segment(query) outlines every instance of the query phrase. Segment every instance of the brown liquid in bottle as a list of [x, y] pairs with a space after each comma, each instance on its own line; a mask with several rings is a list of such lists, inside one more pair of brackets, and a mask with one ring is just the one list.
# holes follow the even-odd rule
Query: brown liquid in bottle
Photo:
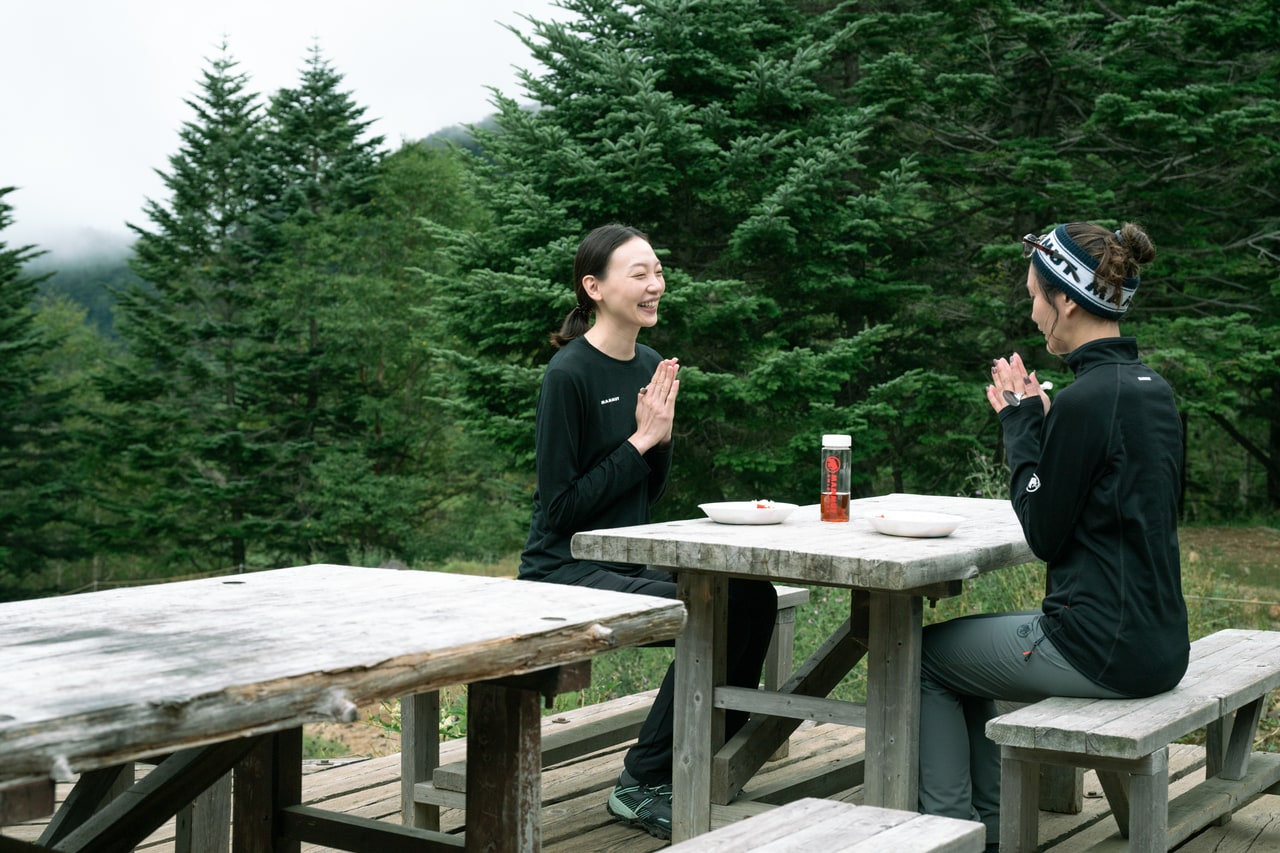
[[849, 522], [850, 494], [845, 492], [843, 493], [824, 493], [820, 495], [820, 519], [825, 522]]

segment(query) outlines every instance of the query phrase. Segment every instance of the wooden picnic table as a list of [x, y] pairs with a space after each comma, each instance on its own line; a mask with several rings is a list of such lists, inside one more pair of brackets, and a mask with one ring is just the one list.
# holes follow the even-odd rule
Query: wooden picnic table
[[64, 851], [129, 850], [204, 789], [235, 769], [235, 850], [298, 850], [301, 840], [347, 849], [434, 850], [462, 845], [456, 836], [336, 815], [300, 806], [302, 724], [355, 718], [358, 706], [377, 700], [468, 683], [469, 772], [467, 849], [534, 851], [540, 848], [540, 699], [587, 686], [591, 657], [610, 649], [670, 640], [684, 625], [684, 608], [678, 601], [558, 585], [428, 572], [317, 565], [0, 605], [0, 802], [53, 804], [52, 782], [79, 773], [81, 784], [130, 761], [165, 756], [128, 797], [117, 797], [97, 816], [52, 821], [42, 845]]
[[[571, 544], [575, 558], [648, 564], [676, 574], [680, 597], [688, 607], [688, 623], [676, 644], [675, 765], [673, 771], [673, 840], [678, 841], [709, 831], [712, 804], [726, 805], [804, 718], [866, 726], [865, 801], [869, 805], [910, 810], [917, 807], [920, 641], [924, 600], [959, 595], [964, 578], [1034, 560], [1009, 501], [906, 494], [852, 500], [850, 523], [821, 523], [817, 505], [803, 506], [778, 525], [725, 525], [703, 518], [578, 533]], [[723, 676], [726, 582], [728, 576], [851, 589], [851, 616], [776, 693], [726, 687]], [[866, 520], [870, 515], [894, 509], [952, 513], [966, 519], [948, 538], [917, 539], [879, 535]], [[869, 660], [866, 708], [824, 698], [865, 654]], [[723, 736], [723, 711], [730, 708], [752, 712], [752, 720], [726, 745]]]

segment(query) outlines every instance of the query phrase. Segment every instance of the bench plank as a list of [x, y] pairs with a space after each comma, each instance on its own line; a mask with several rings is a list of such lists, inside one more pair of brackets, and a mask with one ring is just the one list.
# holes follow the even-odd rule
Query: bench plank
[[1235, 812], [1266, 792], [1268, 788], [1280, 782], [1280, 753], [1254, 753], [1251, 757], [1249, 774], [1239, 780], [1208, 778], [1172, 800], [1168, 810], [1168, 846], [1173, 848], [1221, 815]]
[[805, 798], [671, 846], [671, 853], [735, 853], [752, 850], [767, 850], [771, 853], [801, 853], [851, 851], [864, 852], [891, 850], [900, 853], [979, 853], [985, 844], [985, 828], [979, 823], [835, 801]]
[[[865, 730], [859, 728], [839, 727], [848, 733], [846, 741], [837, 746], [829, 744], [818, 733], [829, 727], [810, 726], [797, 730], [793, 751], [800, 760], [784, 763], [768, 774], [768, 782], [754, 776], [744, 795], [760, 803], [780, 805], [803, 798], [829, 798], [863, 784], [865, 768]], [[816, 752], [813, 742], [821, 743]]]
[[[1008, 851], [1035, 850], [1038, 842], [1037, 766], [1045, 763], [1095, 768], [1122, 835], [1131, 839], [1131, 850], [1162, 853], [1211, 823], [1224, 823], [1234, 811], [1280, 782], [1280, 756], [1251, 753], [1255, 731], [1268, 694], [1280, 684], [1280, 632], [1230, 629], [1193, 642], [1189, 670], [1176, 688], [1160, 695], [1138, 699], [1106, 700], [1050, 698], [994, 718], [987, 726], [988, 736], [1002, 747], [1002, 844]], [[1208, 729], [1207, 779], [1169, 803], [1168, 744], [1200, 728]]]
[[[1204, 658], [1194, 646], [1195, 666], [1175, 689], [1159, 696], [1126, 701], [1127, 714], [1092, 727], [1091, 752], [1112, 755], [1144, 754], [1235, 711], [1280, 686], [1280, 632], [1251, 632], [1255, 634], [1271, 634], [1271, 637], [1252, 637]], [[1153, 718], [1167, 721], [1158, 728], [1152, 725]]]
[[1106, 700], [1056, 697], [1038, 702], [993, 719], [987, 726], [988, 737], [1003, 745], [1123, 758], [1137, 758], [1209, 724], [1280, 685], [1280, 632], [1227, 630], [1192, 643], [1192, 661], [1182, 682], [1174, 689], [1158, 696], [1135, 699]]

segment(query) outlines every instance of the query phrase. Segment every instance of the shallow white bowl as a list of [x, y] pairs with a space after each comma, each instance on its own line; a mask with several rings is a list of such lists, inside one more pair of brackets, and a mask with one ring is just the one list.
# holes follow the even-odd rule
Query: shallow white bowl
[[785, 520], [799, 505], [795, 504], [761, 500], [708, 503], [698, 505], [712, 521], [725, 524], [778, 524]]
[[942, 513], [914, 511], [887, 511], [866, 517], [874, 529], [883, 534], [906, 537], [927, 538], [945, 537], [951, 534], [964, 519], [960, 516]]

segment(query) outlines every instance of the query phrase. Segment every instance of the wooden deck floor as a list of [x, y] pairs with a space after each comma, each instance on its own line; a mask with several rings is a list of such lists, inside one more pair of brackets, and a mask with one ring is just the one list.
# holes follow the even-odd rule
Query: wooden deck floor
[[[619, 770], [622, 749], [602, 752], [544, 772], [543, 849], [549, 853], [649, 853], [668, 845], [609, 817], [603, 804]], [[769, 764], [748, 784], [742, 803], [717, 813], [715, 821], [733, 820], [732, 808], [738, 816], [763, 807], [752, 803], [784, 801], [801, 796], [823, 796], [858, 803], [861, 799], [862, 730], [839, 726], [806, 724], [792, 736], [790, 757]], [[307, 763], [303, 800], [321, 808], [394, 822], [399, 822], [399, 755], [377, 758]], [[1085, 808], [1080, 815], [1041, 814], [1041, 850], [1053, 853], [1108, 853], [1125, 850], [1094, 776], [1087, 774]], [[1242, 810], [1224, 827], [1211, 827], [1179, 847], [1180, 853], [1267, 853], [1280, 849], [1280, 797], [1264, 795]], [[1174, 746], [1170, 758], [1170, 778], [1182, 778], [1174, 793], [1180, 792], [1202, 774], [1204, 750], [1190, 746]], [[147, 853], [172, 853], [174, 846], [171, 825], [159, 831], [138, 849]], [[31, 823], [5, 828], [0, 835], [28, 840], [38, 837], [42, 824]], [[446, 829], [458, 829], [462, 813], [446, 809], [441, 818]], [[445, 762], [460, 758], [462, 742], [444, 743]], [[304, 853], [326, 851], [332, 848], [304, 845]], [[65, 796], [68, 786], [60, 786], [59, 797]]]

